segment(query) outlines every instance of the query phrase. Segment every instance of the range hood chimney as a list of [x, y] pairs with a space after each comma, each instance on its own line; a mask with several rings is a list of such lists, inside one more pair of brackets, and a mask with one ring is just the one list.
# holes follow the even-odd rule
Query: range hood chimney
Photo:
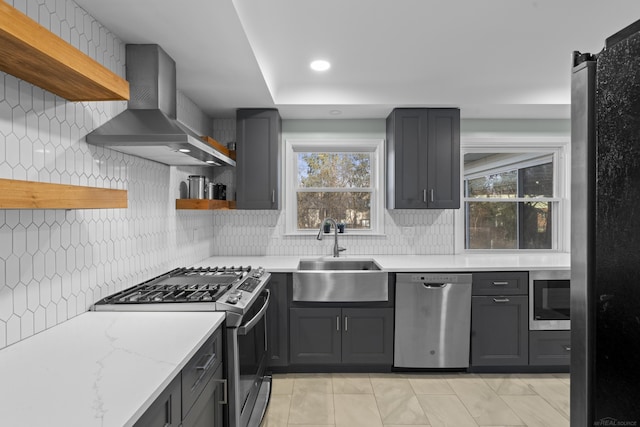
[[107, 147], [117, 151], [145, 158], [169, 165], [224, 165], [235, 166], [235, 161], [204, 141], [200, 137], [176, 120], [176, 69], [175, 62], [160, 46], [152, 44], [133, 45], [126, 45], [126, 64], [131, 98], [128, 103], [128, 109], [87, 135], [85, 140], [91, 144]]

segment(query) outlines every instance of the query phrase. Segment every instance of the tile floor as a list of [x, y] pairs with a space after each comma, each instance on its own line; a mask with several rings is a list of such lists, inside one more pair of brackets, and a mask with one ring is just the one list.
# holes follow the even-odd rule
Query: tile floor
[[569, 374], [470, 374], [464, 373], [428, 374], [342, 374], [274, 374], [271, 401], [262, 427], [322, 426], [359, 427], [435, 426], [440, 427], [492, 426], [569, 427]]

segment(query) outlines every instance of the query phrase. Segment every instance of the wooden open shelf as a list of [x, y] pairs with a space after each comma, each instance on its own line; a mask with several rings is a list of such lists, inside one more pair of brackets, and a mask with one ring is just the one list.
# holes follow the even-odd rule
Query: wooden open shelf
[[229, 150], [229, 149], [220, 143], [216, 140], [208, 136], [201, 136], [201, 139], [210, 145], [223, 154], [230, 158], [234, 160], [236, 160], [236, 151]]
[[88, 101], [129, 100], [129, 85], [127, 81], [111, 71], [5, 2], [0, 0], [0, 70], [22, 79], [71, 101]]
[[191, 210], [223, 210], [236, 209], [236, 201], [219, 200], [199, 199], [176, 199], [176, 209]]
[[115, 208], [128, 208], [127, 190], [108, 189], [92, 187], [69, 185], [5, 179], [0, 179], [0, 209], [92, 209]]

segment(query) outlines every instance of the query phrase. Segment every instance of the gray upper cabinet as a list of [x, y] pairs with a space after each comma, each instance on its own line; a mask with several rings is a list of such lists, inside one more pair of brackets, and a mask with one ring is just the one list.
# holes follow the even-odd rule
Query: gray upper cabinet
[[278, 111], [274, 109], [238, 109], [236, 117], [237, 128], [236, 133], [237, 142], [236, 153], [237, 186], [236, 191], [237, 209], [280, 209], [281, 190], [280, 186], [281, 164], [281, 119]]
[[433, 109], [409, 109], [401, 108], [392, 110], [386, 121], [387, 145], [387, 209], [456, 209], [460, 207], [460, 110], [455, 108]]

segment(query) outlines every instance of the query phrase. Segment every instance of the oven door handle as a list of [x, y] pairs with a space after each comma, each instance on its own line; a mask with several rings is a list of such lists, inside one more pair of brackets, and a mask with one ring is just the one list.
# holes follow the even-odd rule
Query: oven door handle
[[245, 335], [264, 317], [269, 306], [270, 298], [270, 289], [266, 289], [262, 292], [266, 294], [266, 298], [264, 303], [262, 307], [255, 316], [244, 324], [238, 327], [238, 335]]

